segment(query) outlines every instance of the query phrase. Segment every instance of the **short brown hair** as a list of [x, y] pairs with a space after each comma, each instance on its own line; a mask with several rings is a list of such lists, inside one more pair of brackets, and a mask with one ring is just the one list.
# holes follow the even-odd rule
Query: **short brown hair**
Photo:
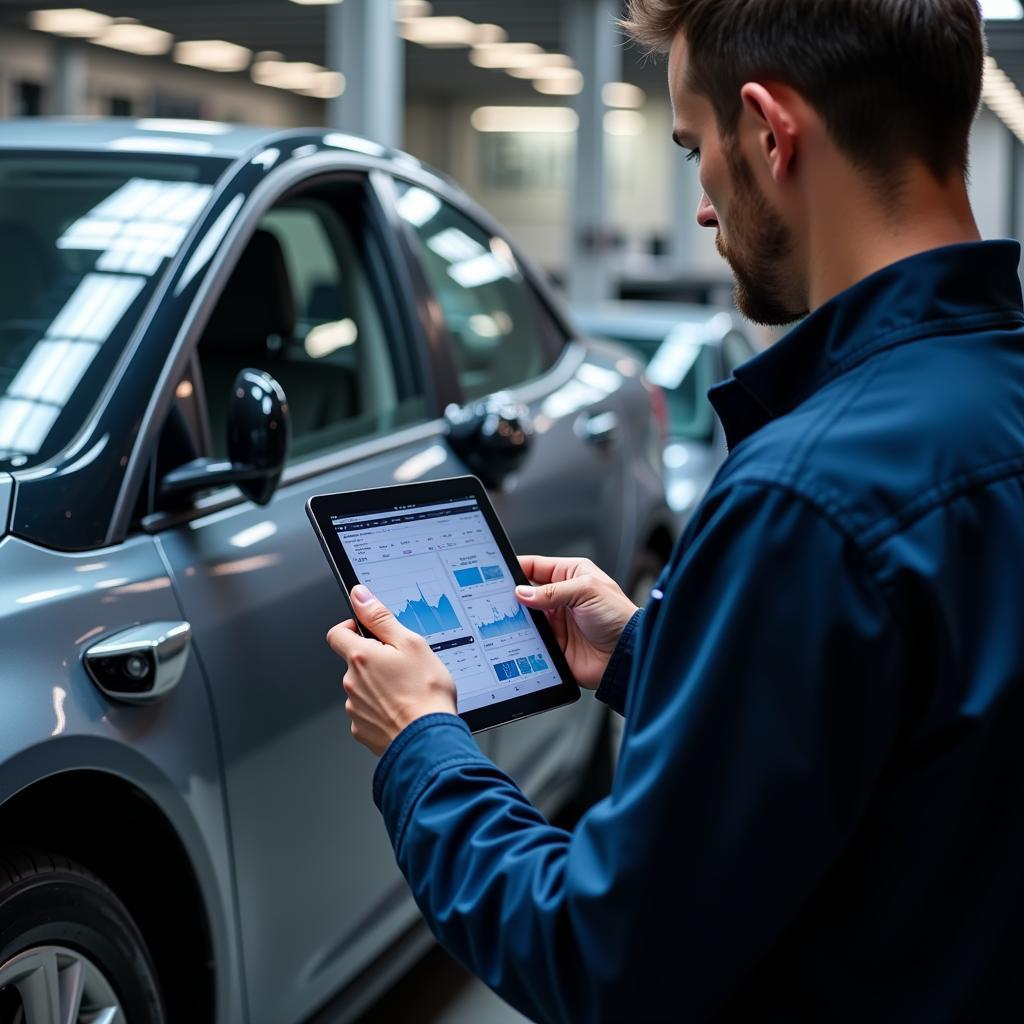
[[921, 160], [940, 181], [967, 169], [969, 134], [981, 96], [985, 51], [983, 27], [977, 0], [630, 0], [622, 28], [652, 50], [667, 51], [679, 31], [683, 32], [689, 45], [689, 85], [709, 98], [724, 134], [732, 134], [742, 112], [741, 86], [751, 80], [781, 82], [795, 89], [820, 113], [833, 140], [859, 166], [884, 178], [891, 177], [909, 157]]

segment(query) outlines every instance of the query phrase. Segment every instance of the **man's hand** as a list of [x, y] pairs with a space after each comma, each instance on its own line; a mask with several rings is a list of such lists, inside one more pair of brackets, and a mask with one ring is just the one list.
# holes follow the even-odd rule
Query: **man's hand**
[[351, 731], [354, 738], [379, 757], [395, 737], [414, 720], [435, 712], [455, 714], [457, 710], [455, 685], [448, 670], [422, 637], [406, 628], [361, 584], [351, 591], [352, 605], [359, 619], [379, 640], [365, 638], [358, 632], [354, 621], [349, 619], [333, 627], [327, 635], [328, 645], [349, 664], [342, 682], [347, 695], [345, 709], [352, 720]]
[[516, 587], [516, 596], [523, 605], [546, 612], [556, 638], [575, 677], [582, 687], [593, 689], [598, 686], [625, 625], [638, 609], [622, 591], [614, 580], [588, 559], [522, 556], [519, 563], [534, 587]]

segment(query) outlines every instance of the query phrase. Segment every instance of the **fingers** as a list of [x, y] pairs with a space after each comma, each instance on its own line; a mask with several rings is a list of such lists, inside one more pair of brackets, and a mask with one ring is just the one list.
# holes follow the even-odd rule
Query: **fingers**
[[348, 661], [351, 654], [360, 642], [365, 643], [365, 639], [358, 632], [354, 620], [348, 619], [332, 627], [327, 636], [327, 643], [336, 654]]
[[593, 564], [588, 559], [580, 558], [561, 558], [533, 555], [519, 556], [520, 565], [528, 579], [536, 583], [543, 584], [562, 581], [570, 577], [583, 568], [592, 568]]
[[530, 608], [549, 610], [574, 607], [593, 594], [593, 581], [583, 577], [557, 582], [551, 582], [535, 587], [516, 586], [515, 595], [520, 602]]
[[394, 647], [417, 635], [403, 626], [387, 608], [361, 583], [352, 589], [351, 596], [352, 606], [360, 622], [382, 642]]

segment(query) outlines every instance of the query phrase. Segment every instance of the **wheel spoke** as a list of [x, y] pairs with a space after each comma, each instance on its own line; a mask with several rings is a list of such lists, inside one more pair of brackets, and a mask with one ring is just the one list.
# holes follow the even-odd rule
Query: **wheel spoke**
[[26, 1024], [65, 1024], [61, 1021], [59, 983], [56, 954], [48, 951], [37, 958], [31, 970], [20, 978], [14, 980], [14, 984], [22, 999]]
[[62, 1024], [79, 1024], [79, 1015], [85, 984], [85, 974], [84, 965], [81, 959], [76, 957], [66, 961], [59, 971], [59, 977], [61, 1016]]

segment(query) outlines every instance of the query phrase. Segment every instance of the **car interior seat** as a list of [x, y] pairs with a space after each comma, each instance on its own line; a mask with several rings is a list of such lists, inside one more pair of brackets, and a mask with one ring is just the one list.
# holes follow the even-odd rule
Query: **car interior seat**
[[226, 452], [227, 414], [231, 387], [238, 372], [247, 366], [265, 370], [279, 381], [288, 400], [293, 437], [301, 437], [358, 414], [358, 399], [353, 369], [294, 358], [296, 313], [293, 291], [279, 240], [269, 231], [258, 228], [242, 254], [220, 298], [201, 339], [199, 349], [214, 452], [222, 457]]

